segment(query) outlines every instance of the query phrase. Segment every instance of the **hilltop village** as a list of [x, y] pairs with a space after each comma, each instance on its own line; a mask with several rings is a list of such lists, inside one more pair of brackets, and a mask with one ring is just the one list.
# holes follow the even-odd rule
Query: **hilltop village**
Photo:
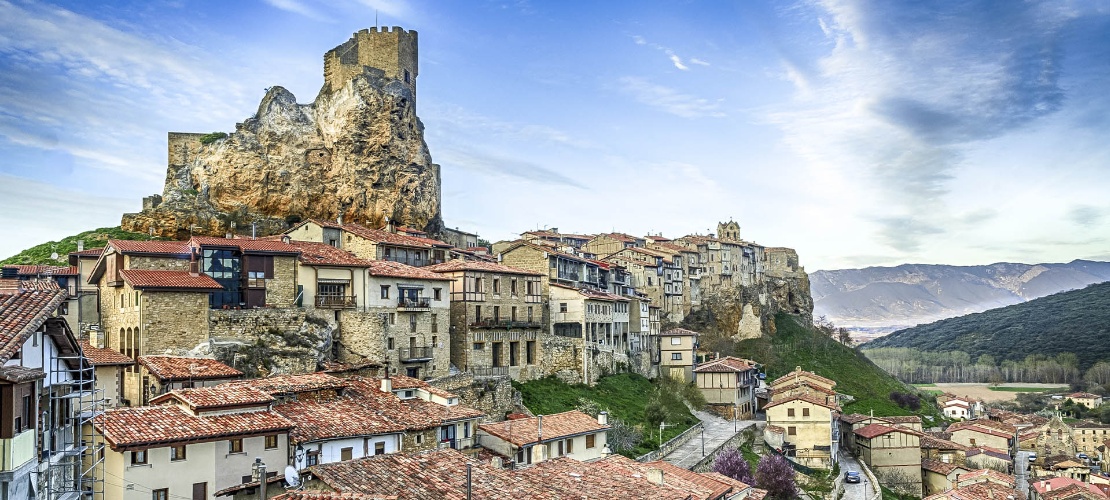
[[[1110, 426], [994, 410], [966, 398], [943, 394], [937, 419], [844, 412], [853, 395], [837, 392], [837, 382], [803, 366], [770, 381], [760, 361], [712, 353], [700, 343], [704, 333], [680, 326], [710, 303], [727, 304], [732, 320], [717, 324], [718, 334], [736, 343], [775, 335], [775, 316], [790, 316], [809, 328], [813, 322], [808, 278], [795, 250], [743, 240], [737, 221], [721, 221], [712, 235], [577, 234], [548, 229], [522, 232], [515, 240], [487, 243], [471, 232], [446, 227], [440, 209], [439, 165], [432, 163], [415, 110], [417, 52], [415, 31], [363, 30], [325, 55], [325, 85], [312, 104], [303, 105], [281, 87], [270, 88], [255, 114], [229, 134], [169, 134], [166, 189], [143, 200], [143, 211], [123, 216], [122, 229], [152, 236], [146, 240], [115, 239], [68, 254], [68, 266], [5, 265], [0, 290], [0, 498], [353, 500], [357, 499], [634, 498], [652, 499], [889, 498], [892, 492], [933, 499], [1105, 498], [1110, 482], [1097, 466], [1110, 445]], [[652, 452], [630, 457], [624, 416], [601, 404], [548, 414], [532, 413], [514, 385], [543, 379], [588, 388], [618, 374], [633, 374], [697, 393], [704, 402], [696, 425], [665, 441], [666, 418]], [[786, 468], [735, 475], [726, 464], [743, 443]], [[827, 489], [795, 489], [794, 471], [828, 481]], [[1072, 394], [1071, 399], [1096, 408], [1095, 395]], [[637, 440], [653, 442], [653, 428], [639, 428]]]

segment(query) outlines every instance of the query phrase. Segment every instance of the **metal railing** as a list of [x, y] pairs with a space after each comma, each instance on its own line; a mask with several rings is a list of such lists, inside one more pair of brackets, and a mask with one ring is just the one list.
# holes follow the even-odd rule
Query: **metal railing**
[[317, 295], [315, 298], [315, 304], [317, 308], [334, 308], [338, 309], [349, 308], [355, 308], [357, 305], [357, 297], [353, 295], [349, 296], [341, 295]]
[[418, 297], [414, 298], [404, 297], [398, 297], [398, 309], [429, 309], [431, 306], [431, 297]]
[[502, 320], [495, 320], [490, 318], [479, 320], [475, 320], [469, 325], [473, 328], [503, 328], [507, 329], [516, 328], [537, 328], [541, 327], [541, 323], [537, 321], [524, 321]]
[[471, 367], [466, 370], [476, 377], [487, 377], [508, 376], [509, 374], [508, 367]]
[[398, 357], [401, 362], [421, 361], [430, 360], [433, 358], [433, 347], [427, 346], [422, 347], [408, 347], [398, 349]]

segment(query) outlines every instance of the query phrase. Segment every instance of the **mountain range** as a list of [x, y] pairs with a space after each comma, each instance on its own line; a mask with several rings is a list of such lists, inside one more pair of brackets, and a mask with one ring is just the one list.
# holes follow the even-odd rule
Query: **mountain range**
[[834, 324], [858, 331], [886, 333], [897, 329], [1025, 302], [1037, 298], [1110, 280], [1110, 262], [1075, 260], [1068, 263], [1027, 264], [1007, 263], [973, 266], [906, 264], [894, 267], [874, 267], [814, 272], [810, 274], [812, 295], [815, 302], [814, 317], [824, 316]]

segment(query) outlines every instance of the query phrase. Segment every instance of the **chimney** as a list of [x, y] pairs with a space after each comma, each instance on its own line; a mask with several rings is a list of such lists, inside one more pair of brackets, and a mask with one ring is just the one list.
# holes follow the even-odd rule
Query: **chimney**
[[391, 378], [387, 374], [381, 381], [381, 390], [384, 392], [392, 392], [392, 383]]
[[79, 252], [84, 250], [84, 241], [82, 240], [78, 240], [77, 243], [77, 251]]
[[193, 248], [190, 254], [189, 272], [191, 276], [195, 277], [199, 276], [199, 263], [197, 257], [197, 250]]
[[337, 218], [337, 224], [341, 226], [342, 224], [343, 226], [343, 216], [341, 215], [340, 214]]
[[604, 425], [608, 425], [608, 413], [605, 411], [600, 411], [597, 418], [599, 424]]
[[503, 468], [503, 461], [501, 457], [498, 457], [494, 456], [496, 457], [491, 458], [491, 465], [495, 468], [499, 469]]
[[649, 482], [656, 485], [663, 485], [664, 481], [663, 474], [664, 476], [663, 470], [658, 468], [650, 468], [645, 472], [647, 472], [646, 476]]
[[543, 433], [542, 421], [543, 415], [539, 415], [537, 418], [537, 430], [539, 439], [541, 442], [543, 438], [542, 431]]

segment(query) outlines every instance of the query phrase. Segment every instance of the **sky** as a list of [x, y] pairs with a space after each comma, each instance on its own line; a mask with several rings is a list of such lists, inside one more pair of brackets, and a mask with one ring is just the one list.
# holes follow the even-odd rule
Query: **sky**
[[161, 192], [166, 174], [166, 132], [228, 131], [253, 114], [267, 87], [283, 85], [303, 103], [312, 103], [322, 84], [322, 55], [361, 29], [383, 24], [419, 31], [418, 111], [434, 162], [442, 167], [442, 211], [445, 222], [493, 241], [515, 238], [521, 231], [555, 227], [565, 232], [681, 235], [714, 232], [718, 221], [737, 220], [745, 241], [796, 248], [807, 270], [921, 263], [968, 265], [998, 262], [1064, 262], [1076, 259], [1110, 260], [1110, 2], [1067, 1], [870, 2], [865, 0], [654, 2], [323, 0], [40, 2], [0, 0], [0, 221], [8, 230], [0, 241], [0, 256], [95, 227], [118, 225], [121, 213], [140, 211], [142, 197]]

